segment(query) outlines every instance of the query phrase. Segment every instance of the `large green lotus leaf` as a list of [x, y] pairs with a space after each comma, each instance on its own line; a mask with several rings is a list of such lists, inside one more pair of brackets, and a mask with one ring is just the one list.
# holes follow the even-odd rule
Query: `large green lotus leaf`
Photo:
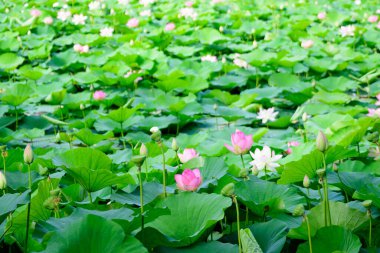
[[176, 46], [174, 45], [167, 48], [167, 51], [179, 57], [184, 58], [192, 56], [196, 53], [202, 50], [202, 48], [191, 47], [183, 46]]
[[251, 176], [249, 180], [238, 182], [235, 186], [235, 192], [239, 200], [247, 206], [248, 206], [251, 211], [260, 216], [264, 215], [264, 210], [266, 209], [269, 215], [278, 213], [287, 212], [292, 213], [295, 207], [299, 204], [305, 204], [305, 199], [297, 193], [296, 189], [288, 186], [282, 185], [278, 185], [275, 183], [262, 180], [256, 178]]
[[17, 55], [18, 54], [10, 53], [5, 53], [1, 55], [0, 56], [0, 69], [3, 69], [9, 71], [13, 70], [23, 63], [24, 59], [24, 58]]
[[[313, 252], [332, 252], [339, 253], [337, 252], [348, 253], [358, 253], [362, 245], [359, 238], [349, 230], [343, 227], [335, 226], [331, 226], [329, 227], [324, 227], [318, 230], [316, 236], [312, 238], [312, 248]], [[298, 247], [297, 253], [310, 253], [309, 242], [305, 242]]]
[[53, 161], [56, 166], [63, 166], [69, 169], [82, 168], [95, 171], [100, 169], [105, 170], [110, 170], [112, 161], [107, 155], [100, 151], [95, 149], [89, 148], [77, 148], [75, 149], [69, 150], [62, 154], [57, 157], [55, 157]]
[[341, 92], [327, 92], [323, 90], [321, 90], [313, 96], [317, 100], [327, 104], [345, 104], [349, 102], [352, 98], [351, 96]]
[[94, 215], [86, 215], [81, 219], [54, 233], [49, 241], [46, 249], [41, 252], [52, 253], [60, 253], [71, 252], [86, 253], [90, 252], [95, 253], [113, 252], [118, 253], [141, 253], [148, 252], [138, 240], [130, 236], [126, 236], [121, 226], [116, 223]]
[[86, 128], [84, 128], [79, 131], [73, 134], [77, 137], [77, 138], [87, 145], [90, 146], [94, 145], [94, 144], [98, 143], [103, 140], [113, 137], [112, 131], [105, 134], [99, 134], [93, 133], [90, 129]]
[[214, 225], [216, 222], [224, 217], [224, 210], [232, 204], [231, 199], [217, 194], [200, 194], [193, 192], [182, 192], [178, 194], [169, 196], [165, 199], [158, 203], [157, 207], [166, 207], [170, 210], [171, 214], [161, 216], [146, 225], [148, 227], [153, 228], [161, 233], [161, 239], [166, 240], [160, 242], [160, 245], [181, 247], [190, 245], [199, 239], [206, 230]]
[[299, 78], [295, 75], [290, 74], [286, 73], [274, 73], [276, 74], [272, 74], [268, 80], [269, 85], [294, 92], [298, 92], [306, 89], [311, 87], [311, 84], [301, 82]]
[[322, 88], [327, 91], [345, 91], [357, 88], [358, 84], [357, 82], [349, 79], [343, 76], [338, 76], [340, 77], [329, 77], [319, 80], [317, 86]]
[[161, 247], [157, 248], [154, 252], [159, 253], [200, 253], [211, 252], [209, 253], [217, 252], [230, 253], [234, 253], [238, 252], [238, 246], [233, 244], [228, 243], [224, 243], [217, 241], [211, 241], [209, 242], [204, 242], [198, 243], [192, 246], [178, 249], [174, 248], [169, 248]]
[[77, 72], [73, 77], [73, 81], [74, 79], [77, 83], [82, 84], [94, 83], [94, 82], [98, 81], [99, 77], [95, 74], [91, 72]]
[[26, 191], [21, 194], [16, 194], [18, 193], [12, 194], [7, 193], [0, 197], [0, 204], [1, 202], [0, 209], [0, 216], [1, 216], [10, 212], [16, 209], [18, 206], [19, 205], [25, 204], [29, 202], [29, 191]]
[[18, 106], [20, 105], [29, 98], [33, 95], [34, 90], [28, 85], [21, 84], [17, 84], [6, 90], [5, 95], [1, 97], [1, 100], [6, 103], [13, 106]]
[[[368, 217], [365, 213], [358, 210], [350, 208], [347, 204], [339, 202], [330, 201], [331, 224], [343, 227], [349, 230], [354, 231], [361, 227], [365, 223], [368, 221]], [[323, 204], [319, 204], [311, 209], [307, 216], [309, 220], [311, 233], [312, 237], [316, 235], [317, 231], [321, 228], [325, 226], [324, 221], [324, 208]], [[308, 240], [307, 224], [304, 220], [302, 224], [299, 228], [291, 229], [288, 235], [290, 238], [294, 238]]]
[[131, 117], [136, 111], [142, 107], [143, 106], [139, 105], [131, 109], [122, 107], [116, 110], [111, 111], [107, 116], [109, 118], [119, 123], [122, 123]]
[[261, 49], [257, 49], [255, 50], [254, 50], [250, 53], [241, 55], [240, 58], [247, 61], [248, 62], [252, 65], [255, 66], [261, 66], [267, 63], [271, 62], [277, 58], [277, 54], [272, 52], [268, 52]]
[[227, 40], [229, 38], [223, 35], [218, 31], [212, 28], [204, 28], [195, 32], [195, 36], [199, 39], [201, 43], [206, 44], [212, 44], [216, 42], [216, 41]]
[[228, 168], [224, 161], [225, 160], [221, 157], [209, 157], [205, 159], [204, 167], [203, 165], [200, 169], [199, 167], [202, 177], [202, 186], [200, 187], [206, 187], [210, 184], [216, 184], [218, 179], [219, 179], [224, 176], [227, 172]]
[[254, 236], [261, 248], [265, 253], [280, 253], [286, 241], [286, 237], [288, 232], [287, 224], [276, 219], [273, 219], [268, 222], [262, 223], [257, 223], [253, 224], [250, 228]]

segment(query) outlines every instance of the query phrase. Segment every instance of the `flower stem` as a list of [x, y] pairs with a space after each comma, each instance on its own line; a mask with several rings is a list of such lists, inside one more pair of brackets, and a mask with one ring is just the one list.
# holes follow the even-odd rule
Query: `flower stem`
[[92, 196], [91, 197], [91, 192], [89, 190], [88, 195], [89, 193], [89, 198], [91, 205], [93, 203]]
[[369, 218], [369, 239], [368, 248], [371, 248], [372, 244], [372, 218], [371, 211], [369, 208], [367, 211]]
[[242, 163], [243, 169], [245, 169], [245, 165], [244, 161], [243, 156], [241, 153], [240, 155]]
[[[329, 204], [328, 190], [327, 175], [327, 170], [324, 178], [323, 179], [324, 194], [325, 208], [325, 220], [328, 226], [331, 225], [331, 216]], [[325, 155], [323, 152], [323, 164], [325, 171], [326, 169], [326, 166]]]
[[161, 142], [159, 143], [158, 143], [161, 149], [162, 155], [163, 171], [163, 189], [164, 197], [167, 197], [166, 186], [166, 168], [165, 159], [165, 155], [162, 142]]
[[233, 196], [233, 202], [235, 203], [237, 219], [237, 229], [238, 237], [239, 253], [241, 253], [242, 252], [241, 245], [240, 228], [240, 221], [239, 208], [238, 203], [236, 197], [237, 196]]
[[26, 229], [26, 233], [24, 251], [27, 253], [28, 251], [28, 241], [29, 235], [30, 217], [31, 202], [32, 196], [32, 186], [31, 173], [30, 164], [27, 164], [28, 168], [28, 179], [29, 191], [30, 189], [29, 195], [30, 199], [27, 208], [27, 216]]
[[312, 251], [313, 253], [312, 248], [311, 233], [309, 221], [307, 216], [305, 215], [307, 214], [304, 214], [304, 218], [306, 222], [307, 226], [308, 233], [309, 247], [310, 253], [312, 253]]
[[138, 167], [139, 175], [140, 191], [140, 202], [141, 218], [141, 230], [145, 229], [144, 228], [144, 208], [143, 191], [143, 186], [142, 179], [141, 166]]
[[310, 200], [310, 192], [308, 187], [307, 189], [307, 194], [308, 200], [307, 198], [308, 209], [310, 210], [311, 209]]
[[148, 179], [148, 168], [147, 157], [145, 160], [145, 172], [146, 174], [145, 181], [149, 180]]

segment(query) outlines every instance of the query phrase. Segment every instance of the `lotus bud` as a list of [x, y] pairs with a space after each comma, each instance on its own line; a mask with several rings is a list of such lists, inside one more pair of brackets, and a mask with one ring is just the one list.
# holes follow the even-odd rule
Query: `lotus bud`
[[240, 170], [239, 177], [244, 178], [246, 178], [248, 175], [248, 169], [243, 168], [243, 169]]
[[304, 123], [305, 122], [308, 120], [308, 115], [305, 111], [302, 115], [302, 119]]
[[155, 142], [160, 142], [161, 140], [161, 132], [158, 127], [152, 127], [150, 130], [150, 131], [152, 134], [151, 136], [152, 140], [157, 141]]
[[140, 168], [144, 162], [146, 157], [142, 155], [137, 155], [139, 156], [132, 156], [131, 162], [132, 160], [133, 164], [134, 162], [136, 166]]
[[303, 185], [305, 188], [309, 188], [310, 186], [310, 180], [308, 176], [309, 175], [305, 175], [303, 181]]
[[179, 149], [179, 147], [177, 143], [176, 138], [173, 138], [171, 148], [172, 146], [172, 148], [176, 153]]
[[326, 172], [326, 170], [324, 169], [318, 169], [316, 172], [319, 177], [319, 178], [323, 178], [325, 176]]
[[328, 141], [325, 135], [322, 131], [319, 131], [316, 141], [316, 145], [317, 149], [321, 151], [321, 152], [325, 152], [328, 148]]
[[48, 171], [48, 168], [45, 167], [40, 164], [38, 166], [38, 173], [42, 176], [47, 175]]
[[259, 173], [259, 171], [256, 166], [254, 166], [250, 169], [252, 170], [252, 174], [255, 176], [257, 176]]
[[215, 105], [214, 103], [213, 108], [215, 111], [218, 109], [218, 105], [216, 104]]
[[226, 185], [222, 188], [221, 193], [222, 195], [230, 197], [234, 195], [234, 183], [230, 183]]
[[372, 200], [366, 200], [362, 202], [363, 207], [367, 208], [365, 209], [370, 209], [372, 204]]
[[53, 210], [55, 209], [55, 197], [50, 196], [50, 197], [47, 198], [43, 203], [43, 205], [46, 209]]
[[334, 162], [332, 167], [334, 172], [338, 172], [338, 167], [336, 163], [335, 164]]
[[146, 144], [142, 144], [140, 148], [140, 152], [139, 152], [141, 156], [146, 156], [144, 157], [148, 156], [148, 150], [146, 146], [144, 145]]
[[0, 173], [0, 190], [1, 190], [5, 189], [7, 184], [6, 179], [3, 173], [1, 171]]
[[61, 141], [61, 137], [59, 132], [58, 132], [55, 137], [57, 143], [59, 143]]
[[33, 161], [33, 151], [30, 144], [27, 144], [26, 148], [24, 150], [24, 156], [23, 154], [24, 161], [25, 163], [30, 165]]
[[294, 209], [292, 215], [295, 216], [303, 216], [305, 212], [304, 206], [302, 204], [298, 204]]
[[80, 104], [80, 110], [84, 110], [85, 108], [86, 107], [82, 104]]
[[50, 196], [55, 196], [56, 197], [60, 195], [61, 191], [62, 190], [58, 188], [50, 191]]

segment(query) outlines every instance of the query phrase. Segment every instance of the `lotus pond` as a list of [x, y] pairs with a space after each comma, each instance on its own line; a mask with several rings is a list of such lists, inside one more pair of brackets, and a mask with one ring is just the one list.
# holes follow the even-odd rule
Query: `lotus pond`
[[377, 0], [302, 1], [253, 0], [249, 1], [207, 0], [180, 1], [160, 0], [26, 0], [0, 1], [0, 252], [76, 252], [175, 253], [179, 252], [278, 253], [379, 252], [380, 248], [380, 106], [380, 6]]

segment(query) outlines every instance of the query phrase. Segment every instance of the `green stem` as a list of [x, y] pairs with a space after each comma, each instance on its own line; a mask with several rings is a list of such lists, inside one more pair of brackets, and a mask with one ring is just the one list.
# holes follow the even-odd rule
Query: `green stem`
[[245, 165], [244, 161], [243, 156], [241, 153], [240, 155], [242, 163], [243, 169], [245, 169]]
[[82, 110], [83, 122], [86, 129], [87, 127], [87, 125], [85, 119], [85, 115], [84, 110]]
[[165, 155], [162, 142], [160, 142], [159, 145], [161, 149], [162, 155], [163, 171], [163, 189], [164, 197], [167, 197], [166, 186], [166, 168], [165, 159]]
[[6, 162], [5, 157], [2, 153], [3, 164], [4, 176], [6, 179]]
[[327, 177], [326, 162], [325, 157], [325, 153], [323, 153], [323, 165], [326, 172], [326, 176], [323, 179], [323, 183], [325, 198], [324, 197], [326, 211], [325, 214], [325, 218], [327, 218], [327, 224], [330, 225], [331, 225], [331, 216], [329, 204], [328, 189]]
[[372, 210], [368, 209], [369, 217], [369, 248], [371, 248], [372, 244], [372, 220], [371, 211]]
[[120, 123], [121, 130], [121, 134], [123, 146], [124, 149], [126, 149], [126, 146], [124, 138], [123, 123]]
[[16, 120], [16, 124], [15, 122], [16, 126], [16, 130], [18, 130], [18, 111], [17, 106], [15, 106]]
[[30, 164], [27, 164], [28, 168], [28, 183], [30, 192], [29, 193], [30, 200], [27, 207], [27, 216], [26, 229], [26, 233], [24, 251], [27, 253], [28, 251], [28, 241], [29, 235], [30, 217], [31, 202], [32, 196], [32, 186], [31, 173]]
[[236, 197], [237, 196], [233, 196], [233, 202], [235, 203], [237, 218], [237, 227], [238, 239], [239, 249], [239, 253], [241, 253], [242, 252], [241, 245], [240, 228], [240, 221], [239, 208], [238, 203]]
[[145, 229], [144, 228], [144, 208], [143, 191], [143, 187], [142, 178], [141, 167], [140, 165], [138, 169], [139, 173], [139, 177], [140, 189], [140, 202], [141, 218], [141, 230]]
[[88, 192], [89, 196], [90, 203], [93, 204], [92, 195], [91, 197], [91, 192]]
[[311, 233], [309, 221], [307, 216], [304, 214], [304, 218], [306, 222], [307, 226], [308, 233], [309, 247], [310, 253], [314, 252], [312, 251], [312, 247], [311, 234]]
[[148, 178], [148, 168], [147, 157], [145, 160], [145, 171], [146, 175], [145, 179], [147, 182]]
[[310, 210], [311, 209], [310, 200], [310, 195], [309, 188], [305, 189], [307, 190], [307, 194], [308, 200], [307, 198], [308, 209]]

